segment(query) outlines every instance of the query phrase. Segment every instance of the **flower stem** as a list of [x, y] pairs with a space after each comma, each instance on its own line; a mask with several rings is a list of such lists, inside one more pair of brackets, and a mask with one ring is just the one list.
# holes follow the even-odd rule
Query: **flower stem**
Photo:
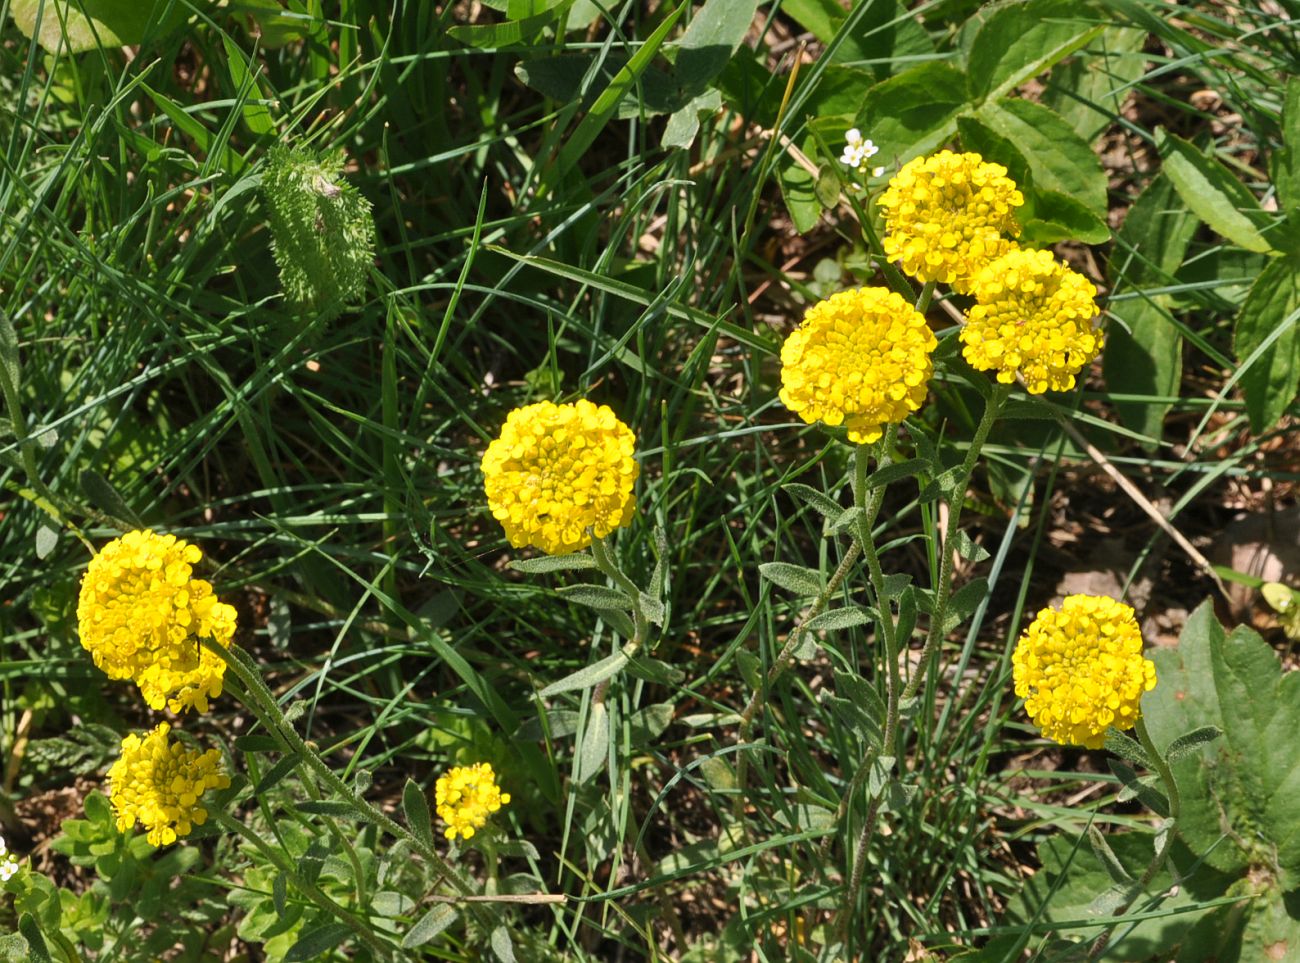
[[338, 919], [355, 932], [360, 939], [384, 958], [391, 958], [393, 948], [376, 936], [366, 922], [333, 900], [315, 885], [300, 874], [291, 860], [285, 859], [279, 851], [270, 846], [247, 826], [223, 812], [212, 812], [211, 817], [228, 832], [233, 832], [248, 841], [300, 892], [319, 907]]
[[[1154, 768], [1164, 784], [1169, 804], [1169, 817], [1162, 827], [1164, 835], [1150, 862], [1140, 878], [1130, 887], [1128, 896], [1112, 915], [1116, 917], [1123, 916], [1143, 894], [1148, 886], [1165, 865], [1177, 833], [1177, 827], [1181, 812], [1181, 801], [1178, 787], [1170, 766], [1151, 740], [1143, 719], [1139, 716], [1135, 726], [1135, 732], [1141, 745], [1151, 760]], [[1090, 963], [1099, 959], [1109, 943], [1113, 931], [1108, 927], [1090, 945], [1086, 959]]]
[[930, 304], [936, 284], [933, 280], [925, 283], [915, 303], [914, 309], [923, 315], [927, 310]]
[[906, 703], [915, 698], [942, 641], [943, 628], [951, 595], [951, 586], [954, 563], [954, 541], [959, 525], [965, 494], [975, 465], [998, 414], [1010, 393], [1012, 386], [999, 384], [994, 386], [980, 422], [970, 443], [949, 503], [949, 515], [941, 548], [940, 576], [936, 590], [930, 625], [915, 674], [910, 679], [902, 695], [902, 701]]
[[339, 798], [351, 803], [372, 822], [396, 838], [406, 840], [462, 895], [469, 895], [473, 890], [468, 880], [431, 846], [366, 800], [336, 774], [321, 758], [318, 751], [306, 742], [288, 722], [269, 690], [259, 676], [245, 667], [238, 656], [209, 639], [203, 639], [203, 644], [221, 656], [249, 695], [248, 706], [281, 746], [284, 752], [294, 755]]

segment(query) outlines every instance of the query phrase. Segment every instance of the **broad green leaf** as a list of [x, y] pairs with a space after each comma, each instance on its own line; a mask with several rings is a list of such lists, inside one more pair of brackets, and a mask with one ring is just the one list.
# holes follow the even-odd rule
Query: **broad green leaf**
[[[834, 53], [835, 62], [870, 65], [877, 81], [886, 79], [896, 64], [905, 63], [908, 58], [922, 58], [933, 54], [934, 46], [928, 34], [915, 15], [901, 2], [888, 3], [876, 1], [870, 4], [865, 14], [858, 18], [852, 33], [841, 41]], [[823, 44], [828, 44], [836, 36], [847, 16], [846, 8], [837, 0], [785, 0], [780, 7], [782, 13], [793, 18]]]
[[1089, 146], [1061, 117], [1042, 105], [1026, 100], [1008, 99], [985, 104], [977, 113], [978, 118], [994, 131], [1014, 144], [1025, 158], [1032, 172], [1034, 187], [1064, 193], [1080, 202], [1100, 219], [1104, 219], [1108, 205], [1106, 176], [1097, 157]]
[[1022, 245], [1049, 245], [1066, 239], [1091, 244], [1100, 244], [1110, 239], [1111, 233], [1105, 221], [1073, 196], [1057, 191], [1035, 188], [1027, 200], [1032, 206], [1032, 212], [1021, 216], [1022, 234], [1019, 240]]
[[673, 720], [675, 709], [672, 703], [656, 703], [641, 708], [630, 717], [629, 722], [631, 745], [643, 747], [648, 746], [666, 730]]
[[1190, 143], [1160, 128], [1156, 132], [1156, 142], [1163, 159], [1163, 168], [1189, 208], [1225, 239], [1251, 251], [1268, 252], [1273, 248], [1261, 232], [1272, 224], [1272, 217], [1264, 211], [1251, 191], [1217, 160], [1207, 156]]
[[537, 193], [539, 199], [548, 194], [561, 177], [577, 167], [577, 163], [614, 115], [619, 103], [636, 84], [664, 43], [680, 17], [689, 4], [689, 0], [683, 0], [647, 38], [596, 99], [591, 108], [563, 141], [563, 146], [542, 173]]
[[204, 8], [215, 6], [210, 0], [188, 3], [181, 0], [79, 0], [73, 4], [66, 0], [11, 0], [9, 9], [16, 26], [29, 38], [34, 36], [49, 52], [58, 52], [66, 37], [67, 51], [80, 53], [102, 46], [106, 48], [140, 44], [147, 36], [156, 39], [185, 20], [193, 7]]
[[545, 698], [568, 691], [590, 688], [618, 673], [628, 663], [628, 656], [620, 651], [583, 668], [556, 682], [542, 689], [538, 695]]
[[[1152, 836], [1144, 832], [1110, 833], [1105, 840], [1116, 865], [1109, 867], [1084, 840], [1060, 834], [1037, 847], [1042, 868], [1028, 880], [1009, 910], [1014, 919], [1071, 924], [1069, 933], [1088, 941], [1097, 935], [1112, 911], [1106, 898], [1116, 890], [1115, 874], [1140, 877], [1153, 856]], [[1114, 938], [1101, 959], [1110, 963], [1177, 960], [1181, 963], [1214, 959], [1197, 955], [1202, 947], [1213, 946], [1197, 930], [1198, 921], [1212, 922], [1222, 928], [1231, 905], [1198, 910], [1196, 906], [1224, 896], [1233, 879], [1202, 865], [1188, 877], [1196, 858], [1183, 847], [1175, 843], [1174, 864], [1180, 875], [1178, 888], [1167, 864], [1147, 888], [1148, 893], [1171, 893], [1159, 903], [1164, 915], [1116, 928]], [[1077, 928], [1078, 921], [1097, 920], [1098, 929]]]
[[797, 231], [806, 233], [814, 228], [820, 219], [823, 209], [817, 197], [815, 180], [809, 172], [787, 155], [783, 154], [776, 162], [775, 173], [787, 210]]
[[[602, 57], [594, 53], [572, 53], [527, 60], [516, 65], [515, 72], [521, 81], [551, 99], [567, 104], [582, 97], [590, 105], [628, 63], [629, 55], [616, 50]], [[667, 74], [654, 67], [646, 67], [637, 84], [627, 89], [626, 95], [617, 108], [617, 116], [621, 118], [666, 113], [686, 108], [687, 99]]]
[[971, 45], [967, 65], [972, 99], [993, 100], [1040, 74], [1090, 42], [1102, 32], [1105, 26], [1094, 18], [1081, 16], [1081, 4], [1075, 0], [1030, 0], [993, 9], [981, 26]]
[[262, 94], [255, 75], [245, 60], [245, 55], [227, 33], [222, 35], [222, 40], [227, 56], [227, 63], [236, 92], [245, 98], [241, 106], [241, 111], [245, 124], [255, 136], [261, 137], [275, 132], [275, 125], [268, 108], [262, 101]]
[[857, 126], [882, 149], [876, 158], [883, 164], [902, 164], [914, 157], [930, 153], [951, 137], [956, 129], [956, 118], [967, 106], [966, 77], [956, 67], [941, 61], [930, 61], [918, 64], [872, 87], [862, 95], [862, 107], [857, 116]]
[[1272, 176], [1281, 209], [1291, 215], [1293, 219], [1300, 215], [1300, 76], [1293, 75], [1288, 79], [1285, 91], [1282, 119], [1283, 148], [1273, 151], [1270, 159]]
[[560, 0], [560, 2], [531, 15], [508, 20], [498, 23], [453, 26], [447, 29], [448, 35], [461, 42], [476, 49], [496, 49], [521, 45], [527, 45], [540, 36], [544, 30], [561, 20], [572, 0]]
[[18, 929], [27, 943], [27, 949], [30, 954], [27, 958], [28, 963], [51, 963], [51, 958], [42, 933], [35, 917], [27, 913], [23, 913], [20, 917], [18, 923]]
[[1131, 91], [1130, 85], [1144, 75], [1147, 57], [1143, 52], [1148, 32], [1133, 26], [1108, 26], [1076, 56], [1058, 64], [1051, 70], [1041, 102], [1056, 112], [1090, 145], [1107, 130], [1120, 113]]
[[1240, 380], [1252, 429], [1258, 433], [1273, 427], [1296, 398], [1300, 382], [1300, 261], [1293, 257], [1274, 259], [1269, 263], [1251, 288], [1238, 316], [1234, 338], [1234, 350], [1239, 363], [1243, 364], [1270, 338], [1276, 339], [1255, 358]]
[[665, 47], [665, 55], [675, 61], [675, 80], [685, 89], [687, 98], [692, 98], [704, 92], [707, 85], [721, 72], [744, 38], [756, 14], [759, 0], [707, 0], [693, 16], [690, 23], [678, 41]]
[[1171, 299], [1168, 294], [1146, 294], [1142, 289], [1167, 287], [1178, 269], [1200, 221], [1180, 199], [1170, 179], [1162, 174], [1152, 181], [1130, 209], [1118, 233], [1118, 242], [1108, 264], [1113, 292], [1107, 311], [1115, 320], [1108, 328], [1102, 367], [1108, 388], [1114, 393], [1170, 399], [1146, 402], [1114, 401], [1122, 423], [1153, 440], [1161, 438], [1163, 421], [1179, 391], [1182, 369], [1182, 336], [1170, 313]]
[[1155, 745], [1163, 752], [1188, 731], [1211, 724], [1224, 732], [1201, 751], [1172, 763], [1183, 801], [1179, 832], [1190, 848], [1216, 869], [1237, 876], [1266, 873], [1282, 893], [1300, 885], [1300, 755], [1295, 750], [1295, 733], [1300, 730], [1300, 672], [1283, 672], [1276, 653], [1253, 631], [1242, 626], [1228, 635], [1216, 619], [1209, 600], [1192, 613], [1176, 648], [1160, 648], [1151, 653], [1157, 667], [1158, 684], [1143, 699], [1143, 713]]

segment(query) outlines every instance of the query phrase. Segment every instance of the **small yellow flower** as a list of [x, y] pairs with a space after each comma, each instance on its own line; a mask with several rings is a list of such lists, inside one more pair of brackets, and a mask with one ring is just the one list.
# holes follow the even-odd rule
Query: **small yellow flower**
[[883, 425], [900, 423], [924, 401], [933, 369], [931, 355], [937, 343], [923, 316], [898, 294], [882, 288], [870, 287], [839, 292], [809, 308], [801, 326], [791, 333], [783, 345], [780, 400], [807, 423], [821, 421], [830, 426], [844, 425], [853, 443], [870, 443], [881, 437]]
[[984, 161], [980, 154], [945, 151], [907, 162], [893, 178], [879, 202], [885, 217], [884, 253], [891, 260], [899, 261], [904, 272], [924, 282], [937, 281], [965, 294], [975, 273], [1012, 246], [1003, 235], [1018, 236], [1020, 230], [1014, 212], [1025, 200], [1003, 165]]
[[220, 769], [220, 754], [214, 749], [201, 752], [184, 748], [180, 743], [169, 741], [170, 725], [163, 723], [142, 737], [131, 733], [122, 740], [121, 755], [109, 771], [111, 799], [119, 832], [129, 831], [138, 821], [148, 832], [148, 841], [155, 846], [169, 845], [207, 820], [207, 810], [198, 802], [206, 790], [228, 788], [231, 779]]
[[444, 833], [447, 839], [454, 839], [458, 834], [468, 840], [486, 824], [488, 816], [510, 802], [510, 794], [500, 792], [491, 765], [487, 763], [478, 763], [467, 767], [454, 767], [437, 780], [435, 791], [437, 815], [447, 823]]
[[1104, 339], [1092, 320], [1098, 315], [1093, 283], [1055, 259], [1050, 252], [1017, 249], [1007, 253], [979, 272], [971, 288], [978, 302], [968, 310], [968, 323], [960, 330], [964, 358], [978, 370], [996, 370], [998, 382], [1011, 383], [1020, 372], [1030, 393], [1040, 394], [1048, 390], [1064, 391], [1074, 387], [1076, 375], [1100, 353]]
[[1046, 737], [1062, 744], [1101, 748], [1108, 728], [1131, 729], [1140, 716], [1140, 697], [1156, 685], [1156, 665], [1142, 655], [1142, 640], [1132, 607], [1106, 597], [1074, 595], [1066, 597], [1060, 609], [1043, 608], [1018, 642], [1012, 658], [1015, 694], [1025, 699], [1025, 710]]
[[160, 535], [147, 530], [133, 531], [107, 544], [91, 561], [82, 582], [78, 607], [80, 643], [91, 653], [96, 664], [113, 679], [134, 679], [151, 708], [160, 710], [165, 706], [178, 713], [189, 708], [207, 712], [209, 698], [220, 694], [225, 661], [201, 648], [198, 640], [207, 636], [228, 647], [236, 629], [236, 609], [217, 600], [208, 581], [192, 578], [192, 566], [203, 558], [200, 549], [172, 535]]
[[583, 399], [573, 404], [536, 403], [511, 411], [498, 437], [488, 446], [481, 463], [489, 506], [514, 548], [532, 546], [554, 556], [581, 550], [629, 521], [634, 509], [632, 491], [640, 469], [634, 457], [635, 435], [609, 408]]

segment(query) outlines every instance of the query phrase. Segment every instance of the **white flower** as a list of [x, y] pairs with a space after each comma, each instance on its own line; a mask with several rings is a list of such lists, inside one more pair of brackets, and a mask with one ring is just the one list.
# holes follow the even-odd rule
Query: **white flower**
[[[870, 139], [863, 139], [860, 129], [852, 128], [845, 134], [845, 145], [840, 161], [863, 177], [867, 174], [867, 162], [880, 150]], [[871, 168], [871, 176], [878, 177], [884, 172], [882, 167]]]
[[20, 865], [12, 854], [8, 853], [3, 837], [0, 837], [0, 882], [8, 882], [11, 877], [18, 872]]

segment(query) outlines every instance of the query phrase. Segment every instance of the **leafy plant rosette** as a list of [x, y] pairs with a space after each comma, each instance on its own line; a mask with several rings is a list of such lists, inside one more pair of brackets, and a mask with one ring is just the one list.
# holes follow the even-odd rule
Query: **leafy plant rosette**
[[[1283, 671], [1275, 652], [1249, 627], [1225, 631], [1208, 600], [1190, 617], [1177, 646], [1152, 651], [1160, 683], [1143, 700], [1143, 714], [1151, 741], [1145, 749], [1113, 739], [1107, 743], [1123, 757], [1109, 764], [1123, 785], [1120, 801], [1136, 798], [1158, 813], [1156, 847], [1168, 846], [1170, 859], [1137, 888], [1144, 866], [1153, 865], [1151, 836], [1128, 832], [1107, 838], [1090, 828], [1088, 846], [1078, 837], [1061, 836], [1039, 846], [1043, 870], [1031, 879], [1015, 905], [1015, 918], [1041, 924], [1063, 924], [1062, 931], [1091, 937], [1099, 926], [1116, 927], [1113, 937], [1090, 958], [1143, 963], [1148, 960], [1211, 961], [1291, 960], [1300, 948], [1300, 756], [1295, 750], [1295, 734], [1300, 725], [1300, 673]], [[1132, 767], [1166, 761], [1177, 786], [1178, 813], [1173, 813], [1167, 788]], [[1057, 958], [1070, 958], [1082, 945], [1063, 940], [1054, 944]], [[996, 941], [1002, 949], [1024, 937]]]

